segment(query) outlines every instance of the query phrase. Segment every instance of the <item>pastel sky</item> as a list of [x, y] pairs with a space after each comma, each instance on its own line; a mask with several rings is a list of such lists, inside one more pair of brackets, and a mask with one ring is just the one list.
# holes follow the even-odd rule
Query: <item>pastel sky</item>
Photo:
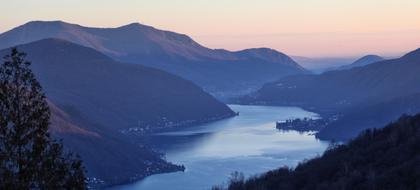
[[156, 27], [160, 29], [170, 30], [189, 35], [202, 44], [211, 48], [221, 48], [236, 50], [252, 47], [270, 47], [291, 55], [297, 55], [313, 57], [332, 56], [357, 56], [366, 54], [397, 55], [420, 47], [420, 0], [147, 0], [14, 0], [1, 2], [0, 33], [32, 20], [61, 20], [86, 26], [111, 27], [119, 26], [134, 22], [138, 22]]

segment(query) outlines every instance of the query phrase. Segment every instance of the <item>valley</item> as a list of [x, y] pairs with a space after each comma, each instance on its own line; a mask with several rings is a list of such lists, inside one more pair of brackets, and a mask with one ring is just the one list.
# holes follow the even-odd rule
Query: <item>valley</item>
[[[328, 141], [318, 141], [312, 133], [299, 133], [295, 131], [282, 132], [275, 129], [276, 121], [292, 118], [317, 117], [316, 113], [309, 112], [299, 108], [290, 107], [251, 106], [229, 105], [232, 110], [239, 112], [239, 116], [207, 124], [170, 132], [158, 133], [151, 136], [149, 140], [158, 149], [165, 152], [168, 161], [185, 166], [185, 171], [166, 174], [154, 175], [132, 184], [112, 187], [107, 190], [146, 190], [150, 189], [163, 190], [167, 189], [182, 190], [209, 189], [214, 185], [224, 183], [231, 174], [236, 171], [241, 171], [247, 176], [252, 176], [282, 166], [294, 166], [302, 160], [322, 153], [328, 146]], [[186, 182], [190, 185], [185, 186]]]
[[[350, 54], [310, 57], [289, 55], [260, 43], [265, 46], [228, 49], [209, 48], [186, 34], [156, 28], [136, 22], [115, 27], [102, 27], [86, 26], [58, 20], [52, 21], [33, 20], [17, 26], [0, 34], [0, 56], [4, 58], [0, 71], [0, 141], [0, 175], [28, 184], [28, 190], [44, 186], [45, 180], [32, 185], [32, 179], [22, 176], [37, 173], [23, 168], [41, 165], [35, 163], [42, 158], [52, 157], [42, 171], [52, 171], [52, 165], [61, 161], [64, 167], [80, 169], [70, 175], [76, 176], [79, 184], [89, 189], [130, 190], [168, 189], [181, 190], [209, 189], [218, 190], [263, 189], [328, 189], [330, 185], [338, 189], [386, 187], [387, 182], [401, 189], [416, 189], [414, 177], [420, 170], [414, 167], [417, 160], [419, 116], [411, 116], [420, 113], [420, 49], [409, 51], [400, 56], [386, 55], [381, 57], [374, 52], [363, 51], [363, 56]], [[61, 154], [68, 153], [81, 161], [66, 167]], [[39, 156], [27, 163], [23, 161], [24, 153]], [[26, 129], [33, 129], [39, 135], [21, 135]], [[398, 176], [398, 172], [405, 173], [408, 185]], [[367, 160], [379, 167], [362, 164], [360, 160]], [[298, 41], [307, 34], [299, 34], [292, 39]], [[0, 181], [0, 189], [11, 187]], [[49, 142], [57, 142], [52, 148], [46, 148]], [[381, 152], [386, 153], [390, 159], [381, 157]], [[75, 187], [72, 180], [64, 185]], [[296, 34], [281, 33], [289, 38]], [[389, 181], [389, 176], [402, 181]], [[15, 158], [17, 166], [9, 165]], [[310, 49], [315, 52], [325, 46]], [[46, 137], [30, 143], [34, 138]], [[407, 160], [408, 165], [400, 164]], [[34, 179], [42, 178], [35, 174]], [[350, 164], [358, 169], [352, 170]]]

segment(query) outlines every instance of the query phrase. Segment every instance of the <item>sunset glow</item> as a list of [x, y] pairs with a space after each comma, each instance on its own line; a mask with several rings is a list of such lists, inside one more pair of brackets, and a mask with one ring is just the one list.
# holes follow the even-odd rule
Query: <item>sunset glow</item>
[[397, 55], [420, 47], [420, 0], [358, 0], [348, 1], [326, 0], [215, 0], [211, 1], [195, 0], [156, 0], [152, 1], [138, 0], [123, 0], [119, 1], [103, 0], [92, 0], [88, 1], [76, 0], [70, 1], [44, 0], [40, 1], [32, 0], [25, 1], [6, 1], [2, 3], [2, 17], [0, 25], [0, 33], [32, 20], [61, 20], [86, 26], [109, 27], [115, 27], [134, 22], [138, 22], [158, 28], [186, 34], [191, 36], [200, 43], [211, 48], [220, 48], [236, 50], [252, 47], [270, 47], [291, 55], [295, 55], [315, 57], [330, 56], [357, 56], [365, 54], [377, 54], [387, 56]]

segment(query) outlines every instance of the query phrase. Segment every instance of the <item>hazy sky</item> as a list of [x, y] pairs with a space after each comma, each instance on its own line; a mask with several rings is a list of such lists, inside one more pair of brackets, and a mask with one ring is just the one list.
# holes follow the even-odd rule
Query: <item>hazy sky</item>
[[316, 57], [327, 56], [357, 56], [369, 53], [384, 55], [394, 55], [412, 50], [420, 47], [420, 0], [148, 0], [8, 0], [2, 0], [0, 16], [0, 33], [32, 20], [61, 20], [87, 26], [114, 27], [134, 22], [138, 22], [159, 28], [186, 34], [191, 36], [200, 43], [211, 48], [222, 48], [235, 50], [253, 47], [270, 47], [291, 55], [296, 55]]

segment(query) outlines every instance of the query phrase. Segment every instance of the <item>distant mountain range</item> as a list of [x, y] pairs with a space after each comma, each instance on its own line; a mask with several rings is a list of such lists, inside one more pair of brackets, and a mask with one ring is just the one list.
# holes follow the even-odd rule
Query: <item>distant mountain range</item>
[[322, 74], [320, 73], [336, 70], [341, 70], [348, 69], [356, 67], [365, 66], [372, 63], [384, 60], [386, 59], [376, 55], [366, 55], [356, 60], [352, 57], [329, 57], [311, 58], [299, 56], [293, 56], [291, 57], [305, 68], [311, 71], [312, 73], [317, 74]]
[[316, 58], [300, 56], [292, 56], [292, 58], [302, 66], [313, 73], [319, 74], [320, 73], [332, 70], [334, 70], [337, 68], [342, 66], [351, 64], [356, 59], [353, 57], [316, 57]]
[[345, 65], [338, 68], [338, 70], [350, 69], [356, 67], [360, 67], [365, 66], [369, 64], [385, 60], [385, 59], [379, 56], [375, 55], [367, 55], [360, 58], [354, 62], [348, 65]]
[[[134, 138], [127, 137], [144, 134], [151, 131], [173, 129], [204, 123], [233, 116], [233, 111], [191, 82], [166, 72], [140, 65], [120, 63], [93, 49], [75, 44], [61, 39], [46, 39], [18, 46], [18, 50], [28, 53], [27, 59], [32, 62], [31, 68], [42, 85], [51, 104], [53, 115], [52, 119], [54, 135], [64, 138], [66, 147], [73, 150], [81, 155], [87, 166], [89, 176], [97, 177], [108, 183], [118, 183], [132, 179], [141, 178], [154, 173], [177, 170], [180, 168], [165, 162], [157, 154], [147, 148], [138, 146]], [[2, 57], [11, 50], [6, 49], [0, 51]]]
[[0, 35], [0, 49], [48, 38], [60, 38], [81, 45], [92, 48], [109, 56], [118, 61], [130, 63], [137, 63], [164, 70], [183, 77], [196, 83], [207, 91], [220, 98], [224, 98], [249, 92], [258, 89], [262, 84], [279, 79], [284, 76], [303, 73], [307, 71], [286, 55], [271, 49], [265, 48], [249, 49], [235, 52], [219, 49], [210, 49], [201, 45], [186, 35], [156, 29], [152, 27], [135, 23], [115, 28], [93, 28], [57, 21], [34, 21], [15, 28]]
[[287, 77], [272, 83], [267, 84], [257, 92], [241, 98], [238, 102], [248, 104], [284, 105], [299, 106], [325, 114], [335, 113], [344, 114], [342, 118], [335, 122], [319, 133], [319, 136], [327, 139], [349, 139], [362, 130], [371, 127], [379, 127], [405, 113], [413, 114], [420, 110], [414, 105], [418, 105], [420, 100], [417, 96], [420, 92], [420, 61], [420, 48], [397, 59], [386, 60], [373, 63], [364, 66], [347, 69], [327, 72], [319, 75], [303, 75]]
[[337, 108], [343, 108], [368, 101], [377, 101], [389, 99], [420, 92], [420, 86], [416, 84], [420, 81], [420, 75], [418, 75], [420, 68], [420, 49], [405, 55], [401, 58], [377, 62], [363, 67], [357, 67], [352, 69], [339, 71], [332, 71], [317, 75], [298, 75], [284, 78], [275, 82], [267, 84], [257, 92], [245, 97], [243, 101], [253, 102], [257, 102], [276, 105], [293, 105], [307, 107], [336, 109]]

